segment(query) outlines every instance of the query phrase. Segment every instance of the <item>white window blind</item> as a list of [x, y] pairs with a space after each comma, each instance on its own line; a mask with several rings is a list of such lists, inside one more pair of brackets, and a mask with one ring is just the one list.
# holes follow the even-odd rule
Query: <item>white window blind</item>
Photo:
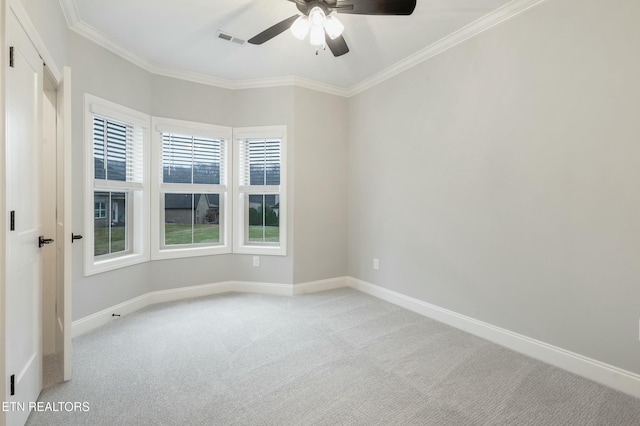
[[226, 185], [226, 172], [225, 168], [226, 148], [226, 140], [191, 136], [162, 132], [162, 153], [163, 183], [184, 183], [195, 184]]
[[95, 115], [93, 119], [94, 176], [97, 179], [138, 183], [142, 183], [143, 177], [143, 130], [132, 125]]
[[240, 177], [242, 186], [250, 186], [257, 185], [261, 186], [280, 185], [281, 151], [281, 143], [280, 139], [263, 139], [261, 140], [251, 139], [240, 141]]

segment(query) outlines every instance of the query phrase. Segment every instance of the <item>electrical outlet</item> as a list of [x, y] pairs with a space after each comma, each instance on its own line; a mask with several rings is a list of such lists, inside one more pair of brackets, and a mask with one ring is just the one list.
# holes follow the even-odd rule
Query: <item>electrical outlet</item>
[[255, 267], [259, 267], [260, 265], [260, 260], [259, 256], [253, 256], [253, 266]]
[[373, 261], [373, 269], [375, 270], [379, 270], [379, 260], [378, 258], [374, 258]]

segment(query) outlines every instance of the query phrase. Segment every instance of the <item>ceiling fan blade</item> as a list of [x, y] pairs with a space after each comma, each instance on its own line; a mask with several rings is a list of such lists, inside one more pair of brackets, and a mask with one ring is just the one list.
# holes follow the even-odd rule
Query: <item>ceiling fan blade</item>
[[290, 28], [293, 22], [297, 19], [299, 15], [294, 15], [272, 26], [248, 40], [248, 43], [259, 45], [264, 43], [275, 37]]
[[416, 0], [337, 0], [336, 11], [339, 13], [369, 15], [411, 15], [416, 7]]
[[325, 32], [325, 42], [335, 57], [338, 57], [345, 54], [349, 52], [349, 49], [342, 35], [341, 35], [334, 39], [331, 39]]

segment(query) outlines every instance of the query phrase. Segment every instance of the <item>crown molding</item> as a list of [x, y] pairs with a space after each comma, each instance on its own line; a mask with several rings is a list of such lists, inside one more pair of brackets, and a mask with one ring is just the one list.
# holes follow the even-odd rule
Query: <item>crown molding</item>
[[347, 96], [347, 89], [341, 87], [320, 82], [295, 76], [289, 76], [285, 77], [282, 77], [259, 79], [237, 80], [232, 82], [232, 88], [235, 90], [257, 88], [289, 86], [293, 86], [305, 88], [338, 96], [345, 97]]
[[533, 7], [547, 0], [514, 0], [501, 7], [419, 51], [349, 88], [347, 92], [348, 97], [353, 96], [379, 84], [447, 50], [505, 21], [516, 16]]
[[194, 72], [181, 70], [160, 65], [149, 60], [129, 50], [111, 39], [106, 35], [95, 28], [83, 22], [80, 18], [75, 0], [58, 0], [70, 29], [121, 57], [153, 74], [199, 83], [232, 90], [272, 87], [293, 86], [301, 87], [342, 97], [351, 97], [379, 84], [453, 47], [547, 0], [514, 0], [410, 56], [348, 88], [328, 84], [295, 76], [257, 79], [237, 80], [230, 80]]
[[199, 73], [189, 71], [166, 67], [156, 64], [151, 63], [151, 65], [145, 69], [153, 74], [203, 84], [226, 89], [233, 89], [234, 82], [233, 81]]
[[299, 77], [294, 77], [295, 86], [306, 88], [312, 90], [323, 92], [334, 95], [344, 97], [348, 97], [348, 89], [337, 86]]
[[59, 0], [59, 3], [68, 26], [70, 28], [77, 24], [80, 20], [79, 14], [75, 0]]

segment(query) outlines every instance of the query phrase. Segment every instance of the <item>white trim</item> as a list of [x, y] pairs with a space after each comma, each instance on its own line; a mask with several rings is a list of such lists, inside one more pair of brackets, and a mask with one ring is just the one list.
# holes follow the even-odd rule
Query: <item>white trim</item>
[[[151, 259], [156, 260], [224, 254], [231, 253], [232, 249], [231, 238], [231, 211], [229, 204], [231, 190], [232, 168], [232, 128], [211, 124], [158, 117], [152, 117], [151, 172]], [[224, 176], [221, 176], [221, 184], [214, 185], [202, 184], [175, 184], [162, 182], [162, 132], [175, 133], [199, 137], [207, 137], [224, 140], [225, 148], [223, 162]], [[164, 246], [165, 231], [164, 233], [165, 209], [162, 201], [165, 193], [171, 192], [191, 194], [206, 193], [219, 193], [218, 220], [219, 224], [219, 244], [189, 244], [170, 246]]]
[[152, 119], [152, 131], [162, 133], [162, 132], [171, 133], [184, 133], [185, 135], [189, 135], [201, 137], [220, 138], [231, 141], [232, 135], [232, 128], [230, 127], [198, 122], [161, 117], [153, 116]]
[[80, 20], [79, 14], [75, 0], [59, 0], [59, 3], [66, 21], [69, 28], [78, 23]]
[[[6, 366], [6, 342], [7, 322], [4, 314], [6, 307], [6, 282], [7, 260], [6, 262], [7, 240], [8, 219], [7, 210], [7, 182], [6, 137], [7, 127], [6, 122], [6, 103], [5, 99], [6, 87], [6, 67], [5, 62], [0, 70], [0, 213], [0, 257], [0, 309], [2, 312], [0, 315], [0, 379], [4, 385], [0, 386], [0, 401], [7, 401], [7, 387], [6, 385], [8, 376]], [[0, 44], [0, 56], [6, 60], [8, 53], [8, 48], [6, 40], [7, 35], [6, 23], [8, 19], [7, 14], [8, 10], [4, 1], [0, 0], [0, 32], [2, 40]], [[0, 412], [0, 425], [4, 425], [7, 416], [5, 412]]]
[[173, 78], [208, 85], [225, 89], [233, 90], [233, 81], [191, 71], [175, 69], [148, 62], [151, 64], [147, 67], [142, 67], [151, 73], [156, 75]]
[[95, 329], [121, 317], [113, 317], [114, 313], [123, 316], [154, 304], [224, 293], [233, 292], [242, 292], [268, 294], [289, 296], [320, 291], [342, 287], [346, 287], [348, 283], [348, 276], [300, 284], [284, 284], [253, 282], [231, 281], [185, 287], [167, 290], [151, 292], [103, 310], [72, 322], [72, 336], [76, 337]]
[[39, 54], [51, 73], [55, 80], [57, 86], [62, 80], [62, 74], [51, 53], [48, 49], [30, 18], [23, 5], [19, 0], [9, 0], [9, 5], [12, 10]]
[[148, 130], [150, 126], [150, 117], [149, 115], [111, 101], [96, 96], [89, 93], [84, 94], [86, 108], [92, 113], [97, 115], [106, 116], [112, 119], [136, 126], [141, 127]]
[[379, 84], [467, 40], [513, 17], [547, 0], [514, 0], [510, 2], [460, 29], [426, 47], [402, 60], [355, 85], [351, 86], [347, 91], [347, 97], [353, 96]]
[[[84, 230], [85, 234], [84, 253], [84, 275], [88, 276], [145, 262], [150, 261], [150, 222], [149, 218], [150, 198], [149, 182], [150, 116], [135, 110], [95, 96], [85, 92], [84, 97], [83, 133], [84, 167]], [[129, 182], [124, 189], [121, 184], [108, 183], [109, 190], [118, 188], [122, 190], [133, 189], [129, 205], [133, 210], [128, 213], [132, 232], [130, 236], [129, 252], [112, 257], [96, 260], [94, 254], [94, 190], [100, 190], [100, 183], [106, 181], [98, 181], [94, 180], [93, 137], [93, 119], [94, 113], [125, 122], [141, 128], [143, 133], [142, 185], [136, 182]]]
[[363, 292], [464, 331], [468, 332], [497, 344], [594, 381], [638, 398], [640, 398], [640, 375], [625, 370], [555, 346], [493, 325], [405, 295], [355, 278], [349, 278], [349, 286]]
[[293, 284], [293, 295], [300, 295], [317, 292], [335, 289], [339, 288], [348, 287], [350, 282], [348, 277], [340, 277], [334, 278], [321, 280], [298, 284]]
[[240, 80], [230, 81], [230, 88], [234, 90], [275, 87], [290, 86], [295, 86], [343, 97], [347, 97], [347, 89], [337, 86], [308, 79], [295, 76], [284, 76], [286, 77], [281, 77], [254, 79]]
[[[287, 252], [288, 204], [287, 184], [289, 172], [287, 164], [287, 125], [282, 125], [270, 126], [233, 128], [232, 189], [231, 193], [232, 199], [233, 223], [232, 240], [233, 253], [240, 254], [285, 256]], [[280, 186], [255, 186], [261, 193], [270, 194], [277, 194], [279, 198], [279, 244], [251, 244], [246, 241], [245, 225], [248, 221], [248, 212], [244, 195], [254, 192], [247, 190], [247, 186], [240, 186], [240, 174], [243, 170], [240, 166], [240, 145], [242, 141], [250, 139], [280, 139]]]
[[112, 317], [112, 314], [116, 312], [123, 316], [143, 308], [150, 304], [148, 300], [150, 295], [146, 294], [129, 300], [109, 308], [90, 315], [81, 319], [72, 322], [72, 336], [73, 338], [106, 324], [116, 317]]
[[[348, 88], [333, 85], [299, 77], [293, 76], [240, 80], [229, 80], [189, 71], [180, 70], [163, 66], [153, 62], [129, 50], [111, 39], [103, 33], [82, 21], [79, 16], [75, 0], [59, 0], [62, 9], [70, 29], [121, 57], [153, 74], [234, 90], [270, 87], [296, 86], [343, 97], [350, 97], [362, 92], [447, 50], [466, 40], [475, 36], [547, 0], [514, 0], [402, 60]], [[18, 0], [9, 0], [13, 3]]]

